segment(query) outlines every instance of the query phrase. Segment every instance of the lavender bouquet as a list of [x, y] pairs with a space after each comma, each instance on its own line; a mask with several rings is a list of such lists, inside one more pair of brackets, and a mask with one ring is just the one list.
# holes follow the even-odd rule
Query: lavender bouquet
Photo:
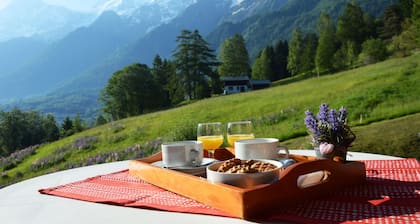
[[309, 110], [305, 112], [306, 116], [304, 121], [307, 128], [310, 133], [312, 139], [312, 143], [314, 147], [318, 147], [320, 155], [330, 155], [332, 156], [337, 155], [341, 157], [345, 160], [346, 153], [348, 148], [355, 139], [356, 137], [347, 124], [347, 110], [343, 107], [341, 107], [338, 112], [334, 109], [329, 109], [327, 104], [325, 103], [320, 105], [319, 113], [316, 116], [311, 112]]

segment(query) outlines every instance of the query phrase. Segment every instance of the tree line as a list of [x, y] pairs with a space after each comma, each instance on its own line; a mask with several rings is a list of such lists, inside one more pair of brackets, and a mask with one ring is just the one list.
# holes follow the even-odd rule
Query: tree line
[[354, 2], [346, 4], [343, 12], [338, 18], [336, 25], [327, 13], [322, 13], [318, 20], [317, 29], [317, 33], [304, 33], [298, 28], [294, 30], [289, 45], [289, 51], [287, 67], [291, 75], [306, 74], [317, 74], [317, 75], [351, 69], [359, 66], [378, 62], [383, 60], [393, 54], [399, 56], [406, 56], [414, 49], [418, 49], [419, 45], [419, 3], [414, 3], [410, 0], [400, 0], [398, 4], [392, 5], [386, 8], [382, 19], [375, 19], [366, 13]]
[[55, 118], [52, 114], [46, 114], [45, 116], [35, 111], [22, 111], [16, 108], [10, 111], [0, 111], [0, 156], [6, 156], [14, 152], [14, 151], [38, 144], [55, 141], [61, 138], [69, 136], [75, 133], [83, 131], [86, 127], [81, 118], [77, 115], [72, 119], [67, 116], [59, 126]]
[[[320, 75], [348, 69], [383, 60], [391, 55], [406, 56], [414, 49], [419, 49], [420, 27], [419, 3], [411, 0], [400, 0], [398, 4], [389, 6], [384, 12], [383, 18], [375, 20], [364, 12], [355, 2], [348, 3], [336, 23], [325, 12], [318, 18], [317, 33], [303, 33], [299, 28], [295, 29], [289, 42], [280, 39], [272, 46], [267, 46], [261, 50], [256, 59], [251, 64], [244, 39], [239, 33], [223, 41], [217, 56], [197, 30], [183, 30], [176, 38], [177, 46], [172, 55], [172, 60], [162, 58], [157, 54], [151, 67], [145, 64], [137, 63], [125, 67], [113, 74], [101, 92], [99, 100], [103, 104], [102, 113], [97, 116], [95, 125], [100, 125], [112, 121], [178, 105], [185, 101], [198, 100], [222, 93], [222, 84], [219, 77], [230, 76], [248, 76], [253, 79], [267, 79], [273, 81], [297, 75]], [[76, 115], [73, 119], [66, 117], [59, 126], [52, 114], [43, 115], [33, 111], [25, 112], [17, 109], [8, 112], [0, 111], [0, 157], [31, 145], [54, 141], [81, 131], [89, 127]]]

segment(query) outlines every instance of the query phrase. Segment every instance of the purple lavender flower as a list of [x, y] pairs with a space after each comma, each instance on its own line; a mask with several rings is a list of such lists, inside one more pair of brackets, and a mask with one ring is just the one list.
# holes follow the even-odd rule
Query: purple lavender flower
[[309, 130], [313, 133], [317, 132], [318, 122], [314, 116], [310, 111], [307, 111], [305, 112], [306, 116], [304, 120], [305, 124]]
[[346, 123], [347, 112], [345, 108], [341, 107], [338, 111], [334, 109], [328, 110], [328, 104], [324, 103], [320, 105], [321, 106], [316, 118], [311, 111], [305, 111], [306, 116], [304, 122], [308, 130], [311, 134], [313, 144], [318, 145], [321, 143], [327, 143], [335, 145], [342, 145], [348, 147], [354, 141], [356, 136], [354, 134]]
[[312, 134], [313, 141], [317, 144], [318, 142], [317, 138], [318, 139], [321, 133], [321, 132], [318, 126], [318, 121], [315, 117], [310, 111], [307, 111], [305, 112], [306, 116], [304, 120], [306, 126]]
[[320, 106], [320, 109], [318, 114], [318, 118], [321, 123], [327, 123], [328, 109], [328, 104], [324, 103], [323, 102]]
[[328, 118], [327, 116], [328, 122], [330, 126], [333, 131], [337, 131], [339, 127], [339, 124], [337, 115], [337, 111], [335, 109], [331, 109], [328, 114]]
[[339, 109], [339, 113], [338, 120], [343, 124], [347, 123], [346, 122], [347, 114], [346, 108], [343, 107], [343, 106]]

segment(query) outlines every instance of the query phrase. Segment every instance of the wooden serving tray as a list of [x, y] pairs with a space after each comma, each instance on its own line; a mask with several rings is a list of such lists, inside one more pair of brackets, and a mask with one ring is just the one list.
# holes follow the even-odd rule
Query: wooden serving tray
[[[292, 206], [296, 203], [303, 200], [325, 196], [332, 191], [343, 190], [343, 187], [359, 184], [366, 180], [364, 163], [360, 162], [353, 162], [339, 163], [329, 160], [318, 160], [314, 157], [291, 155], [289, 156], [299, 162], [286, 168], [280, 175], [279, 181], [272, 184], [265, 184], [247, 188], [241, 188], [225, 184], [208, 182], [206, 178], [191, 175], [176, 171], [155, 166], [150, 164], [151, 163], [162, 160], [161, 152], [149, 157], [130, 161], [129, 166], [129, 171], [130, 175], [140, 178], [152, 184], [208, 205], [223, 211], [236, 217], [244, 219], [255, 219], [280, 207], [288, 206]], [[228, 150], [216, 152], [216, 158], [221, 159], [227, 159], [234, 156]], [[313, 179], [318, 179], [320, 172], [324, 175], [317, 181], [313, 183]]]

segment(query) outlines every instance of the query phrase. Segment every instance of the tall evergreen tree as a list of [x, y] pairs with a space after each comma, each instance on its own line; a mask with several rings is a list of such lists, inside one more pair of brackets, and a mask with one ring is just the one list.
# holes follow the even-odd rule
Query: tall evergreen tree
[[315, 60], [314, 60], [318, 43], [318, 38], [316, 34], [314, 33], [308, 33], [304, 36], [303, 41], [303, 48], [301, 58], [301, 68], [302, 72], [308, 73], [312, 73], [314, 71], [315, 67]]
[[70, 117], [66, 116], [64, 120], [62, 121], [61, 128], [61, 134], [59, 134], [63, 137], [66, 137], [71, 135], [74, 134], [73, 129], [73, 123]]
[[361, 45], [366, 38], [367, 30], [366, 24], [364, 18], [364, 14], [362, 10], [358, 4], [354, 1], [346, 4], [345, 8], [343, 13], [339, 16], [337, 24], [337, 32], [336, 30], [337, 37], [341, 44], [350, 44], [354, 46], [355, 56], [359, 54], [361, 50]]
[[288, 51], [289, 51], [288, 46], [288, 42], [284, 40], [285, 41], [279, 40], [281, 41], [278, 41], [274, 48], [273, 67], [274, 80], [278, 80], [284, 78], [289, 77], [290, 75], [287, 69]]
[[289, 47], [288, 60], [287, 67], [290, 72], [292, 76], [299, 74], [301, 71], [302, 62], [301, 57], [303, 50], [303, 39], [301, 31], [299, 29], [295, 29], [293, 32], [291, 39], [289, 43]]
[[159, 86], [160, 93], [161, 99], [159, 99], [160, 105], [160, 107], [165, 107], [171, 105], [171, 103], [169, 91], [169, 83], [170, 77], [174, 71], [171, 62], [165, 59], [163, 61], [162, 58], [158, 55], [156, 55], [153, 62], [153, 66], [151, 70], [153, 77], [156, 81]]
[[48, 113], [42, 121], [42, 125], [44, 130], [45, 135], [43, 141], [44, 142], [51, 142], [59, 139], [60, 135], [59, 128], [57, 125], [57, 123], [53, 115]]
[[401, 25], [403, 20], [401, 10], [396, 6], [398, 5], [392, 5], [388, 7], [387, 7], [384, 12], [383, 23], [383, 27], [380, 33], [380, 37], [387, 41], [391, 41], [392, 37], [401, 33], [402, 29]]
[[272, 47], [266, 47], [261, 51], [259, 55], [255, 60], [253, 64], [252, 71], [252, 79], [263, 80], [272, 80], [273, 75], [272, 64], [272, 60], [274, 51]]
[[322, 73], [331, 71], [333, 68], [333, 63], [332, 59], [336, 49], [335, 38], [335, 28], [333, 23], [328, 14], [322, 13], [319, 19], [317, 28], [319, 36], [317, 50], [316, 48], [315, 63], [316, 69], [318, 77]]
[[220, 49], [219, 60], [221, 61], [221, 65], [218, 68], [218, 73], [222, 76], [237, 76], [250, 75], [249, 55], [245, 45], [245, 41], [242, 35], [236, 34], [234, 36], [225, 40], [222, 44]]
[[100, 114], [96, 117], [95, 126], [99, 126], [107, 123], [107, 121], [105, 117], [103, 116], [105, 115]]
[[185, 88], [188, 99], [199, 99], [210, 96], [211, 92], [210, 87], [210, 76], [213, 72], [214, 67], [218, 64], [215, 56], [213, 52], [209, 47], [207, 42], [203, 39], [197, 30], [191, 31], [182, 29], [180, 37], [179, 35], [176, 40], [178, 44], [174, 54], [173, 54], [176, 70], [180, 77]]
[[387, 56], [387, 51], [385, 43], [380, 39], [367, 39], [362, 45], [362, 51], [360, 55], [359, 56], [359, 60], [364, 64], [370, 64], [378, 62], [384, 60]]
[[85, 128], [83, 124], [83, 122], [79, 114], [76, 114], [74, 118], [73, 119], [73, 127], [74, 133], [77, 133], [83, 131]]

